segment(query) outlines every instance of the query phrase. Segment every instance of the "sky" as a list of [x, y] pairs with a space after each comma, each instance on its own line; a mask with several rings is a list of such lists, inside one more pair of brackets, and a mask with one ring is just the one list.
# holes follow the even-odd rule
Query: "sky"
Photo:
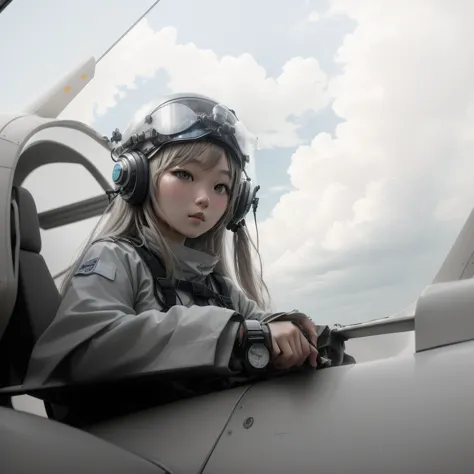
[[[95, 78], [61, 115], [82, 121], [109, 136], [115, 127], [122, 128], [140, 106], [167, 92], [192, 91], [207, 94], [231, 106], [259, 139], [255, 178], [261, 186], [258, 227], [265, 274], [276, 310], [299, 309], [323, 324], [348, 323], [388, 316], [411, 304], [434, 277], [474, 204], [472, 180], [474, 143], [473, 121], [474, 75], [471, 23], [474, 5], [470, 0], [447, 2], [439, 0], [313, 0], [272, 1], [162, 0], [97, 66]], [[19, 111], [80, 62], [92, 55], [98, 58], [153, 1], [113, 0], [70, 2], [15, 0], [0, 17], [0, 61], [9, 73], [0, 76], [0, 111]], [[35, 196], [40, 211], [98, 194], [97, 184], [74, 166], [50, 165], [34, 172], [26, 184]], [[45, 259], [53, 273], [65, 268], [96, 220], [91, 220], [43, 233]], [[105, 175], [111, 171], [112, 162], [99, 163]]]

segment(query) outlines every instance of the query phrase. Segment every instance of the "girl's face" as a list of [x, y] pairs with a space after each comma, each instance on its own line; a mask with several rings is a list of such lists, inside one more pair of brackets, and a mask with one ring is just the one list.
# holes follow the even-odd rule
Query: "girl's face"
[[229, 203], [231, 187], [231, 174], [226, 156], [223, 151], [221, 156], [215, 166], [209, 170], [206, 161], [206, 153], [201, 154], [198, 158], [190, 160], [182, 165], [174, 167], [164, 172], [158, 182], [156, 193], [159, 209], [159, 217], [168, 224], [161, 229], [165, 237], [183, 244], [186, 238], [197, 238], [214, 227], [224, 214]]

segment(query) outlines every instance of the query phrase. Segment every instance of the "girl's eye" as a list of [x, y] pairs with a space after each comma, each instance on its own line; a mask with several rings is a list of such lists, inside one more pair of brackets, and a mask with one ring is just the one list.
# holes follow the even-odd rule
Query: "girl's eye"
[[228, 186], [224, 184], [219, 184], [215, 186], [215, 190], [220, 194], [224, 194], [224, 193], [229, 195], [230, 194], [230, 190]]
[[175, 170], [177, 171], [173, 171], [173, 175], [182, 180], [188, 180], [192, 179], [192, 175], [188, 172], [183, 170]]

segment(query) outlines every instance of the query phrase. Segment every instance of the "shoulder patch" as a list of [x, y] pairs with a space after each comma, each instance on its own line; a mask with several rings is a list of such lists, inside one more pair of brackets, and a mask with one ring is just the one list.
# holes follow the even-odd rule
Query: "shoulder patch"
[[94, 258], [96, 259], [89, 260], [83, 263], [76, 272], [76, 275], [80, 274], [81, 275], [87, 275], [94, 272], [95, 268], [96, 268], [99, 261], [99, 258]]
[[116, 273], [116, 268], [114, 265], [101, 261], [100, 258], [95, 258], [82, 263], [82, 264], [75, 273], [74, 276], [84, 275], [85, 276], [89, 275], [94, 274], [100, 275], [112, 281], [116, 280], [115, 279]]

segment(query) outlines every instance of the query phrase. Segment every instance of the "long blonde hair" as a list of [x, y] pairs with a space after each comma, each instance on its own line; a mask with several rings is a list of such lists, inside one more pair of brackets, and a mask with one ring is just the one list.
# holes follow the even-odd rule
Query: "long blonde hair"
[[[167, 277], [173, 279], [175, 274], [175, 265], [173, 255], [160, 230], [165, 223], [158, 217], [159, 204], [156, 198], [156, 187], [162, 175], [171, 168], [183, 165], [191, 159], [204, 155], [206, 167], [211, 170], [221, 158], [224, 151], [231, 173], [231, 193], [228, 207], [222, 218], [215, 227], [193, 241], [194, 246], [204, 249], [219, 256], [219, 261], [214, 270], [223, 276], [231, 278], [225, 250], [226, 227], [234, 211], [238, 196], [238, 188], [242, 173], [225, 149], [211, 142], [205, 141], [194, 141], [194, 142], [170, 144], [160, 149], [149, 161], [150, 175], [148, 195], [142, 205], [134, 206], [117, 197], [113, 200], [94, 229], [79, 256], [65, 276], [60, 292], [65, 293], [76, 270], [82, 261], [88, 248], [96, 241], [109, 238], [121, 238], [138, 240], [140, 244], [149, 247], [142, 229], [147, 226], [155, 236], [154, 243], [161, 251], [161, 256], [167, 272]], [[233, 236], [233, 270], [237, 283], [248, 297], [257, 303], [263, 310], [268, 304], [268, 290], [263, 280], [261, 258], [250, 236], [246, 226], [242, 226]], [[257, 272], [252, 260], [252, 248], [255, 252], [260, 264], [260, 271]]]

